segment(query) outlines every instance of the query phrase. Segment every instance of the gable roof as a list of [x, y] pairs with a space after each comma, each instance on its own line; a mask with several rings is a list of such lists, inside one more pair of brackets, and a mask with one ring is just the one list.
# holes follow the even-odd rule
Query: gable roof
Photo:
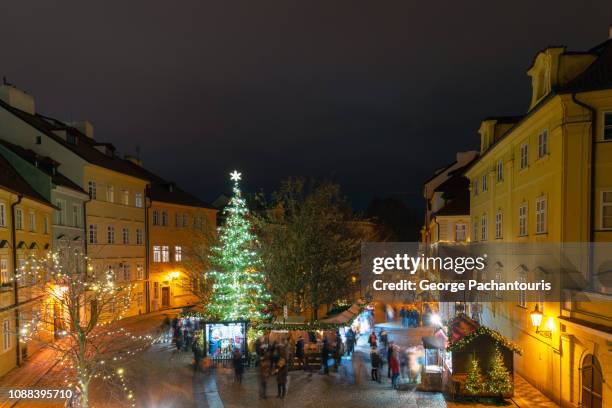
[[586, 69], [575, 78], [563, 86], [557, 88], [557, 93], [566, 93], [583, 92], [604, 89], [608, 89], [612, 88], [612, 38], [588, 51], [598, 56]]
[[67, 177], [56, 170], [59, 163], [47, 156], [43, 156], [33, 151], [0, 139], [0, 144], [4, 146], [20, 157], [36, 167], [43, 172], [51, 177], [53, 183], [79, 192], [80, 193], [87, 194], [83, 189]]
[[10, 191], [54, 208], [52, 204], [32, 188], [27, 182], [12, 166], [9, 161], [4, 158], [4, 156], [0, 155], [0, 187]]

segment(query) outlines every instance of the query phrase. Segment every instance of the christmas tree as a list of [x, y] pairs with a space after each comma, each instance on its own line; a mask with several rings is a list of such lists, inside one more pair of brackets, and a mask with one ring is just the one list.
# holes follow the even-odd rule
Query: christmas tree
[[481, 370], [478, 359], [474, 356], [470, 363], [465, 383], [465, 388], [468, 393], [474, 395], [478, 394], [483, 391], [483, 380]]
[[493, 357], [488, 375], [488, 379], [486, 382], [486, 387], [487, 391], [502, 397], [502, 395], [511, 391], [512, 389], [512, 381], [511, 376], [504, 363], [502, 354], [498, 348], [496, 348]]
[[207, 307], [209, 314], [222, 320], [243, 320], [260, 321], [269, 317], [265, 311], [271, 298], [264, 284], [264, 275], [260, 272], [261, 262], [257, 249], [257, 240], [252, 230], [252, 225], [248, 218], [249, 210], [239, 188], [241, 173], [234, 171], [231, 175], [231, 179], [234, 183], [233, 188], [233, 196], [224, 211], [226, 218], [225, 224], [219, 229], [219, 245], [212, 248], [210, 259], [213, 266], [217, 269], [206, 274], [207, 278], [213, 281], [211, 298]]

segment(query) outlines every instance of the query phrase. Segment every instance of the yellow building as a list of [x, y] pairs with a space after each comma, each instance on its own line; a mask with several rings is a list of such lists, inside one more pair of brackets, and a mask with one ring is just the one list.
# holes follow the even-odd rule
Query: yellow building
[[[518, 117], [487, 118], [483, 121], [479, 130], [481, 142], [480, 156], [465, 174], [471, 181], [471, 200], [470, 209], [473, 241], [492, 243], [500, 242], [539, 243], [612, 242], [612, 39], [586, 52], [569, 52], [563, 47], [550, 47], [538, 53], [527, 73], [531, 77], [532, 93], [530, 108], [525, 115]], [[588, 289], [578, 293], [567, 291], [563, 302], [537, 302], [543, 314], [541, 326], [536, 330], [532, 325], [531, 314], [537, 305], [519, 295], [516, 302], [490, 303], [483, 313], [484, 323], [518, 342], [525, 350], [522, 356], [515, 356], [515, 370], [554, 401], [566, 407], [595, 407], [612, 406], [612, 283], [609, 278], [609, 268], [595, 257], [606, 253], [585, 258], [580, 265]], [[502, 279], [512, 273], [497, 264], [494, 279]], [[535, 275], [537, 265], [521, 265], [527, 278]]]
[[52, 246], [51, 221], [54, 209], [50, 202], [32, 188], [11, 165], [4, 157], [0, 156], [0, 376], [16, 366], [32, 352], [35, 345], [19, 340], [19, 332], [23, 322], [31, 319], [39, 304], [33, 297], [30, 286], [33, 282], [22, 277], [15, 279], [19, 274], [19, 269], [30, 256], [42, 257]]

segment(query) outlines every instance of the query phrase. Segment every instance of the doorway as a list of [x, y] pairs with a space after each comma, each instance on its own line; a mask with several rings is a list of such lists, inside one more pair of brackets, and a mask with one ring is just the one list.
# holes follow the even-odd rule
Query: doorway
[[170, 287], [162, 287], [162, 294], [161, 298], [162, 302], [162, 307], [165, 308], [166, 308], [170, 306]]

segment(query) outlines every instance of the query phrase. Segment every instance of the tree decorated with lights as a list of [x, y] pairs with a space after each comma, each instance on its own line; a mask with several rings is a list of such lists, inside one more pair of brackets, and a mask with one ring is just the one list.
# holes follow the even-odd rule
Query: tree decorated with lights
[[266, 309], [270, 301], [270, 296], [265, 285], [264, 276], [261, 272], [262, 263], [257, 250], [258, 243], [249, 218], [249, 211], [238, 184], [242, 174], [235, 171], [230, 174], [233, 184], [233, 196], [224, 210], [226, 218], [225, 224], [219, 228], [219, 245], [212, 247], [210, 259], [212, 265], [217, 269], [206, 274], [207, 278], [213, 281], [211, 298], [207, 306], [209, 314], [222, 320], [249, 320], [253, 322], [261, 321], [269, 317]]
[[484, 390], [482, 373], [478, 359], [474, 356], [471, 361], [468, 370], [465, 382], [465, 388], [468, 393], [472, 395], [475, 395], [480, 393]]
[[487, 391], [500, 397], [503, 398], [503, 395], [511, 391], [513, 386], [512, 383], [512, 379], [510, 373], [504, 364], [503, 357], [499, 349], [496, 348], [492, 359], [488, 376], [485, 386]]
[[32, 256], [23, 263], [15, 279], [28, 287], [32, 299], [41, 299], [40, 308], [34, 308], [20, 319], [19, 341], [25, 343], [32, 341], [52, 350], [48, 358], [52, 359], [67, 388], [72, 390], [71, 405], [85, 408], [91, 405], [89, 391], [92, 385], [105, 390], [105, 398], [118, 402], [123, 406], [135, 406], [134, 396], [127, 384], [127, 370], [122, 366], [155, 340], [151, 335], [131, 333], [119, 324], [131, 303], [131, 296], [135, 286], [129, 282], [117, 280], [112, 268], [96, 268], [92, 266], [80, 247], [66, 247], [39, 257]]

